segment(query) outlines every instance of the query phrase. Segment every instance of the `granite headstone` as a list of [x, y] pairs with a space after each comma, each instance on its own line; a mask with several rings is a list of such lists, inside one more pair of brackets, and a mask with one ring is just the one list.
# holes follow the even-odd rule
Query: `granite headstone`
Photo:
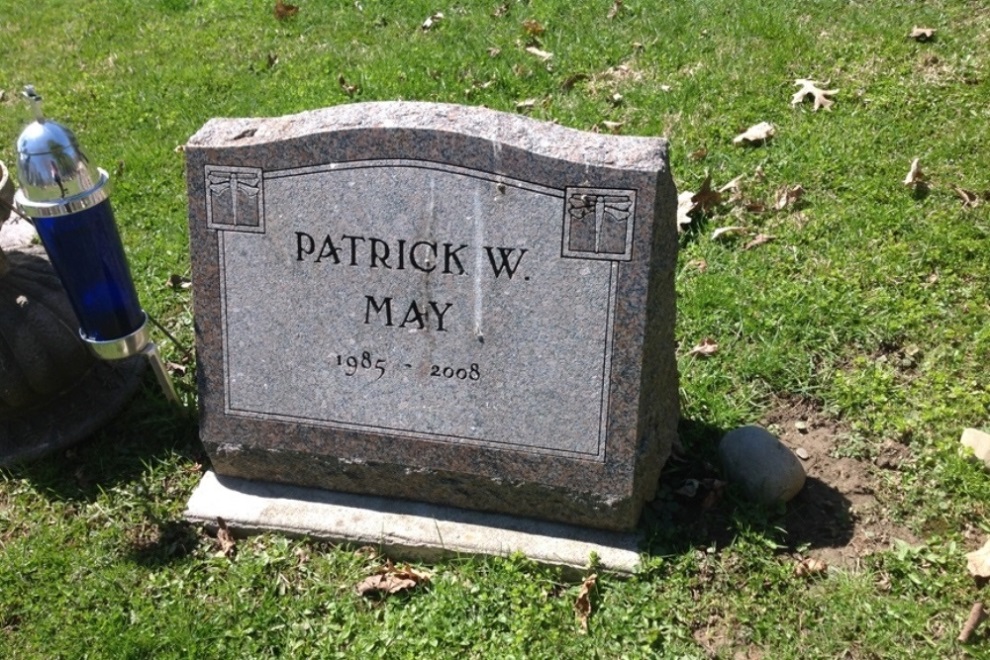
[[279, 118], [210, 120], [186, 145], [202, 439], [220, 479], [228, 477], [447, 505], [613, 530], [634, 528], [644, 502], [652, 497], [677, 428], [678, 392], [674, 340], [675, 194], [663, 139], [598, 135], [481, 108], [422, 103], [390, 102], [347, 105]]

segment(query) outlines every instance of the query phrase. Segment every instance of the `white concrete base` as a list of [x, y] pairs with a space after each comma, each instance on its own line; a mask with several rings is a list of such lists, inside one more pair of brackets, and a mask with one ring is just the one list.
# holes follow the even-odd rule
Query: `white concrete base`
[[373, 545], [392, 558], [431, 561], [447, 556], [468, 555], [504, 556], [517, 551], [540, 563], [578, 569], [587, 567], [591, 553], [597, 553], [602, 569], [631, 574], [640, 564], [639, 535], [614, 533], [534, 520], [379, 497], [357, 495], [223, 477], [207, 472], [189, 500], [185, 514], [188, 520], [216, 526], [218, 516], [234, 531], [244, 534], [272, 531], [355, 545]]

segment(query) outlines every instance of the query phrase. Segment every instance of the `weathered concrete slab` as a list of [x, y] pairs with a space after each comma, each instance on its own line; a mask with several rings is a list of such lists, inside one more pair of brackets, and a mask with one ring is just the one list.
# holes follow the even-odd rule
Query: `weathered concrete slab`
[[638, 535], [585, 529], [554, 523], [414, 502], [226, 478], [207, 472], [190, 500], [185, 514], [188, 519], [215, 526], [219, 516], [233, 530], [244, 534], [271, 531], [347, 544], [376, 546], [392, 558], [427, 561], [458, 555], [507, 556], [519, 551], [539, 563], [574, 569], [586, 568], [594, 552], [602, 569], [623, 573], [633, 573], [640, 564]]

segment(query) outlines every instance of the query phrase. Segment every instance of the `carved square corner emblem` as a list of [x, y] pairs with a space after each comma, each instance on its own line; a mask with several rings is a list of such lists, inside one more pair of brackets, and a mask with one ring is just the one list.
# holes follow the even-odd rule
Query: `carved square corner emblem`
[[565, 202], [562, 249], [562, 257], [603, 260], [628, 261], [632, 260], [632, 243], [634, 227], [636, 191], [631, 190], [579, 187], [567, 187], [565, 191]]
[[261, 168], [206, 165], [205, 170], [207, 205], [207, 226], [212, 229], [264, 233], [263, 173]]

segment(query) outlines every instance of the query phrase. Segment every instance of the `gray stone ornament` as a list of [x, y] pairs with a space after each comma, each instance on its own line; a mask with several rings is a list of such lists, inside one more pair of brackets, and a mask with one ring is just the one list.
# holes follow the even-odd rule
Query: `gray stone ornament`
[[748, 425], [729, 431], [719, 443], [719, 456], [729, 481], [738, 484], [750, 499], [768, 505], [787, 502], [797, 495], [804, 485], [806, 478], [804, 469], [796, 455], [777, 438], [765, 429], [755, 425]]

